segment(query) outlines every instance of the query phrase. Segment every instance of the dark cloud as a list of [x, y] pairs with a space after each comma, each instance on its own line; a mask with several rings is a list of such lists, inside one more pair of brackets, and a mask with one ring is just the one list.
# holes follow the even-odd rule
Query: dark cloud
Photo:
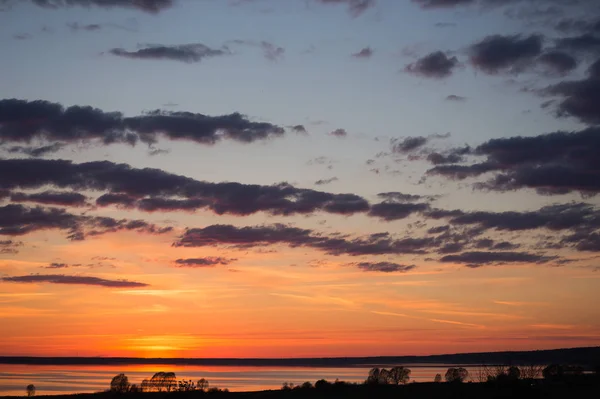
[[359, 263], [353, 264], [359, 269], [366, 272], [373, 272], [392, 273], [397, 272], [404, 273], [415, 269], [417, 267], [414, 265], [405, 265], [389, 262], [380, 262], [376, 263], [368, 262], [361, 262]]
[[472, 64], [475, 68], [479, 69], [488, 74], [496, 74], [502, 72], [518, 73], [531, 66], [535, 59], [542, 53], [543, 41], [543, 37], [539, 35], [533, 35], [526, 37], [519, 35], [506, 36], [498, 35], [492, 35], [485, 38], [481, 41], [471, 46], [469, 50]]
[[44, 192], [28, 194], [27, 193], [17, 192], [11, 194], [10, 199], [13, 202], [31, 202], [49, 205], [72, 206], [77, 207], [86, 205], [86, 197], [81, 194], [73, 192], [44, 191]]
[[23, 242], [19, 241], [7, 240], [0, 240], [0, 254], [16, 254], [19, 252], [18, 248], [23, 246]]
[[429, 54], [413, 63], [406, 65], [404, 70], [407, 72], [424, 77], [442, 79], [451, 76], [454, 70], [459, 64], [457, 57], [448, 57], [445, 53], [438, 51]]
[[559, 117], [574, 117], [587, 124], [594, 125], [600, 124], [600, 77], [598, 77], [598, 61], [592, 65], [588, 71], [589, 77], [585, 79], [577, 81], [566, 81], [550, 86], [543, 90], [543, 94], [563, 97], [559, 103], [556, 110]]
[[85, 276], [75, 276], [55, 274], [50, 274], [46, 275], [36, 274], [37, 275], [32, 275], [8, 277], [3, 277], [1, 281], [16, 283], [46, 283], [59, 284], [80, 285], [97, 286], [113, 288], [136, 288], [150, 286], [147, 284], [133, 281], [123, 280], [110, 280], [97, 277]]
[[351, 55], [354, 57], [357, 58], [370, 58], [373, 54], [374, 53], [373, 49], [369, 47], [366, 47]]
[[[431, 218], [439, 218], [448, 219], [449, 226], [474, 228], [477, 233], [492, 229], [500, 232], [545, 231], [552, 233], [546, 243], [540, 247], [556, 249], [571, 248], [581, 251], [595, 251], [600, 250], [600, 210], [592, 205], [584, 203], [569, 203], [545, 206], [537, 210], [519, 212], [515, 211], [495, 212], [478, 211], [466, 212], [458, 210], [441, 212], [433, 210], [424, 213]], [[503, 241], [497, 243], [488, 238], [475, 241], [474, 247], [480, 249], [503, 250], [512, 250], [520, 247], [520, 244]], [[435, 232], [430, 230], [430, 234]]]
[[473, 152], [488, 159], [481, 163], [470, 165], [448, 165], [435, 167], [428, 172], [432, 174], [438, 174], [457, 179], [474, 176], [491, 171], [499, 171], [495, 177], [488, 181], [476, 184], [476, 187], [484, 190], [507, 191], [525, 188], [532, 188], [545, 195], [562, 194], [577, 191], [585, 195], [594, 195], [600, 191], [599, 161], [596, 155], [600, 149], [600, 128], [589, 128], [579, 132], [558, 132], [531, 137], [515, 137], [491, 140], [477, 147]]
[[600, 228], [600, 211], [596, 209], [591, 205], [583, 203], [571, 203], [569, 204], [549, 205], [534, 211], [527, 211], [519, 212], [515, 211], [493, 212], [478, 211], [457, 213], [451, 217], [450, 222], [453, 225], [477, 225], [481, 228], [486, 229], [494, 229], [502, 231], [520, 231], [538, 229], [544, 228], [553, 231], [557, 231], [575, 229], [593, 229]]
[[314, 0], [318, 3], [324, 4], [345, 5], [348, 7], [350, 13], [354, 16], [358, 16], [364, 12], [369, 8], [374, 6], [377, 0]]
[[[497, 166], [492, 164], [484, 163], [477, 163], [479, 164], [467, 165], [461, 165], [453, 164], [447, 165], [441, 164], [432, 168], [427, 171], [427, 175], [437, 175], [456, 180], [462, 180], [471, 177], [475, 177], [488, 172], [497, 170]], [[443, 161], [445, 160], [439, 158], [438, 162]]]
[[98, 24], [84, 24], [82, 25], [76, 22], [72, 22], [74, 23], [67, 23], [67, 26], [73, 31], [77, 31], [81, 30], [88, 31], [96, 31], [102, 29], [102, 25]]
[[333, 178], [317, 180], [315, 183], [315, 185], [326, 185], [339, 180], [337, 177], [331, 177]]
[[203, 258], [177, 259], [175, 262], [178, 267], [200, 268], [207, 267], [213, 267], [219, 265], [228, 265], [237, 260], [238, 259], [234, 259], [219, 257], [205, 257]]
[[435, 165], [449, 164], [460, 163], [465, 161], [465, 155], [471, 154], [471, 148], [468, 146], [464, 146], [466, 147], [453, 148], [443, 153], [437, 152], [431, 152], [427, 157], [428, 161]]
[[423, 8], [427, 9], [438, 8], [449, 8], [458, 6], [463, 5], [467, 5], [471, 4], [475, 2], [475, 0], [411, 0], [418, 4]]
[[[32, 157], [41, 157], [53, 153], [60, 151], [65, 146], [60, 143], [55, 143], [50, 145], [38, 146], [13, 146], [8, 148], [7, 151], [10, 153], [20, 153], [28, 155]], [[0, 125], [0, 131], [2, 129]]]
[[582, 54], [588, 54], [597, 56], [600, 55], [600, 37], [592, 34], [587, 33], [579, 36], [561, 38], [556, 41], [556, 47], [561, 50]]
[[466, 97], [455, 95], [448, 95], [445, 99], [447, 100], [445, 101], [462, 102], [466, 101]]
[[229, 50], [225, 48], [221, 49], [213, 49], [203, 44], [195, 43], [196, 44], [174, 45], [149, 45], [134, 51], [127, 51], [121, 48], [112, 48], [108, 53], [118, 56], [127, 58], [138, 59], [171, 60], [189, 63], [199, 62], [204, 59], [217, 56], [221, 56], [230, 54]]
[[346, 215], [369, 211], [369, 203], [362, 197], [352, 194], [334, 194], [308, 189], [297, 188], [285, 183], [268, 186], [243, 184], [234, 182], [222, 183], [213, 183], [195, 180], [184, 176], [171, 174], [158, 169], [137, 169], [125, 164], [119, 164], [103, 161], [76, 164], [65, 160], [17, 159], [0, 160], [0, 189], [33, 189], [48, 185], [76, 190], [105, 191], [112, 196], [100, 196], [97, 205], [117, 204], [130, 207], [134, 202], [129, 198], [135, 198], [135, 205], [146, 210], [165, 208], [172, 208], [172, 204], [183, 205], [188, 209], [192, 206], [209, 209], [218, 214], [247, 215], [262, 211], [277, 215], [307, 214], [319, 211]]
[[171, 231], [170, 227], [162, 228], [141, 220], [115, 219], [108, 217], [77, 215], [69, 213], [63, 209], [35, 207], [29, 208], [19, 204], [10, 204], [0, 208], [0, 235], [19, 236], [38, 231], [53, 229], [64, 230], [68, 232], [68, 238], [72, 240], [81, 240], [88, 236], [93, 236], [112, 232], [125, 231], [135, 231], [140, 233], [161, 234]]
[[539, 62], [545, 65], [551, 69], [551, 71], [561, 76], [566, 75], [577, 67], [577, 60], [569, 54], [563, 52], [557, 51], [552, 51], [541, 55], [538, 59]]
[[[42, 7], [54, 9], [61, 8], [65, 8], [74, 6], [91, 7], [93, 6], [105, 8], [128, 8], [135, 9], [151, 13], [157, 13], [165, 10], [171, 7], [175, 4], [175, 0], [24, 0], [27, 2]], [[16, 1], [12, 0], [6, 0], [4, 2], [9, 4]]]
[[472, 252], [466, 252], [456, 255], [446, 255], [440, 259], [441, 262], [450, 263], [462, 263], [470, 267], [474, 268], [486, 265], [496, 264], [519, 263], [530, 263], [541, 264], [549, 262], [557, 258], [524, 252], [498, 252], [474, 251]]
[[412, 238], [394, 239], [387, 233], [375, 234], [360, 238], [351, 238], [338, 235], [326, 236], [307, 229], [302, 229], [279, 224], [274, 225], [252, 226], [239, 228], [231, 225], [213, 225], [203, 228], [188, 229], [173, 245], [177, 247], [195, 247], [228, 245], [240, 248], [262, 247], [269, 245], [286, 245], [293, 248], [300, 247], [308, 247], [320, 250], [331, 255], [348, 255], [352, 256], [394, 254], [413, 254], [424, 253], [426, 249], [436, 245], [435, 241], [431, 238]]
[[64, 263], [51, 263], [51, 264], [45, 267], [45, 268], [50, 269], [59, 269], [68, 268], [69, 266], [68, 264]]
[[345, 129], [337, 129], [329, 133], [332, 136], [340, 138], [344, 138], [347, 137], [348, 133], [347, 132]]
[[296, 126], [292, 126], [291, 129], [293, 132], [298, 133], [306, 134], [307, 132], [305, 126], [301, 125], [294, 125]]
[[[120, 112], [107, 112], [87, 106], [73, 106], [66, 108], [59, 104], [40, 100], [34, 101], [11, 99], [0, 100], [0, 142], [23, 142], [28, 143], [35, 139], [73, 143], [89, 140], [95, 140], [107, 145], [113, 143], [123, 143], [134, 145], [139, 141], [152, 145], [161, 137], [173, 140], [188, 140], [203, 144], [214, 144], [223, 139], [230, 139], [246, 143], [282, 136], [285, 132], [282, 127], [263, 122], [252, 122], [239, 113], [217, 116], [212, 116], [182, 111], [176, 112], [156, 110], [134, 117], [124, 117]], [[35, 149], [19, 147], [13, 152], [24, 152], [34, 156], [40, 155], [60, 149], [61, 143], [56, 143], [48, 146]]]
[[396, 153], [408, 153], [420, 148], [427, 144], [429, 140], [426, 137], [418, 136], [416, 137], [408, 137], [404, 139], [391, 139], [392, 151]]
[[439, 254], [448, 254], [461, 252], [464, 248], [464, 244], [459, 242], [455, 242], [453, 243], [449, 243], [441, 247], [438, 251]]
[[600, 79], [600, 57], [599, 59], [589, 66], [588, 71], [589, 77], [593, 79]]
[[133, 208], [136, 203], [136, 198], [125, 194], [104, 194], [96, 199], [96, 204], [99, 206], [106, 206], [115, 205], [126, 208]]
[[411, 194], [407, 194], [399, 192], [385, 192], [377, 194], [377, 198], [378, 197], [386, 201], [401, 202], [411, 202], [429, 198], [424, 196]]
[[387, 221], [397, 220], [406, 218], [415, 213], [419, 213], [429, 209], [429, 204], [421, 203], [407, 203], [385, 202], [372, 205], [369, 212], [369, 216], [380, 218]]

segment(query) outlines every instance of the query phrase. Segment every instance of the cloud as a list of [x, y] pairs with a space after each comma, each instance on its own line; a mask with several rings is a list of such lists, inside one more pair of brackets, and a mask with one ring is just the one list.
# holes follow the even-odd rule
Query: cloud
[[542, 91], [542, 94], [563, 97], [557, 107], [557, 114], [560, 118], [569, 116], [577, 118], [582, 122], [592, 125], [600, 125], [600, 76], [598, 76], [600, 68], [600, 60], [592, 64], [588, 70], [588, 78], [577, 81], [565, 81], [548, 87]]
[[50, 269], [57, 269], [68, 268], [69, 266], [68, 264], [64, 263], [51, 263], [51, 264], [45, 267], [45, 268]]
[[387, 201], [400, 202], [411, 202], [420, 200], [429, 197], [425, 197], [420, 195], [411, 194], [407, 194], [399, 192], [385, 192], [377, 194], [377, 197], [383, 199]]
[[577, 60], [569, 54], [563, 52], [557, 51], [551, 51], [541, 55], [537, 61], [549, 67], [551, 71], [560, 76], [564, 76], [573, 70], [577, 67]]
[[447, 101], [459, 102], [463, 102], [466, 101], [466, 97], [455, 95], [449, 95], [444, 99]]
[[413, 63], [406, 65], [404, 70], [409, 73], [428, 78], [434, 78], [439, 79], [446, 78], [452, 75], [453, 71], [459, 64], [457, 57], [449, 57], [444, 53], [440, 51], [431, 53]]
[[305, 126], [301, 125], [295, 125], [291, 127], [291, 130], [296, 133], [306, 134], [307, 132]]
[[471, 148], [467, 146], [460, 148], [455, 148], [451, 149], [445, 153], [433, 152], [427, 155], [427, 160], [433, 164], [436, 165], [451, 164], [463, 162], [465, 159], [465, 155], [467, 155], [471, 152]]
[[81, 25], [76, 22], [72, 22], [74, 23], [67, 23], [67, 26], [73, 31], [77, 31], [81, 30], [88, 31], [96, 31], [102, 29], [102, 25], [98, 24], [87, 24]]
[[429, 204], [421, 203], [405, 203], [385, 202], [372, 205], [369, 212], [369, 216], [381, 218], [386, 221], [392, 221], [406, 218], [415, 213], [420, 213], [429, 209]]
[[0, 240], [0, 254], [16, 254], [19, 252], [18, 248], [23, 246], [23, 242], [19, 241], [7, 240]]
[[331, 177], [333, 178], [317, 180], [315, 183], [315, 185], [326, 185], [339, 180], [337, 177]]
[[415, 137], [408, 137], [402, 140], [398, 139], [391, 139], [392, 151], [396, 153], [408, 153], [420, 148], [427, 144], [429, 140], [426, 137], [419, 136]]
[[264, 57], [268, 60], [274, 62], [282, 60], [285, 54], [285, 49], [270, 42], [266, 41], [258, 41], [237, 39], [228, 42], [228, 43], [253, 47], [259, 48], [262, 52]]
[[352, 54], [353, 57], [358, 58], [363, 58], [361, 59], [370, 58], [373, 54], [374, 52], [372, 48], [368, 47], [366, 47], [357, 52]]
[[556, 40], [556, 47], [560, 50], [562, 50], [582, 54], [587, 54], [591, 55], [596, 56], [600, 55], [600, 37], [589, 33], [585, 33], [585, 34], [578, 36], [561, 38]]
[[495, 264], [518, 263], [530, 263], [541, 264], [549, 262], [557, 258], [555, 257], [550, 257], [524, 252], [486, 252], [475, 251], [471, 252], [466, 252], [456, 255], [447, 255], [441, 258], [440, 261], [446, 263], [462, 263], [467, 264], [468, 267], [475, 268], [486, 265]]
[[196, 44], [173, 45], [147, 45], [135, 51], [127, 51], [121, 48], [114, 48], [108, 51], [111, 55], [134, 59], [172, 60], [188, 63], [194, 63], [199, 62], [206, 58], [231, 54], [227, 48], [219, 49], [213, 49], [203, 44], [195, 43]]
[[[600, 149], [600, 128], [592, 127], [578, 132], [567, 132], [561, 131], [530, 137], [518, 136], [491, 140], [482, 144], [470, 152], [474, 156], [484, 157], [480, 162], [468, 165], [453, 164], [449, 165], [439, 165], [429, 170], [427, 175], [439, 175], [454, 179], [463, 179], [491, 172], [497, 172], [494, 177], [484, 182], [475, 183], [475, 187], [483, 190], [508, 191], [531, 187], [544, 195], [564, 194], [574, 191], [590, 196], [600, 192], [600, 177], [598, 159], [596, 155]], [[588, 107], [596, 107], [595, 103], [590, 103]], [[596, 93], [588, 93], [593, 97]]]
[[[41, 100], [31, 101], [12, 99], [0, 100], [0, 140], [4, 142], [23, 142], [28, 143], [35, 139], [71, 143], [94, 140], [106, 145], [116, 143], [134, 145], [139, 141], [152, 145], [161, 137], [173, 140], [187, 140], [202, 144], [211, 145], [223, 139], [231, 139], [239, 142], [248, 143], [282, 136], [285, 132], [284, 128], [268, 123], [251, 121], [239, 113], [217, 116], [209, 116], [197, 113], [154, 110], [135, 117], [125, 117], [119, 112], [107, 112], [87, 106], [73, 106], [65, 108], [59, 104]], [[12, 152], [25, 152], [35, 156], [56, 151], [63, 147], [59, 142], [52, 145], [36, 149], [19, 147]]]
[[475, 2], [475, 0], [411, 0], [420, 5], [423, 9], [445, 8], [449, 8], [458, 6], [463, 5], [467, 5], [471, 4]]
[[[554, 249], [571, 248], [580, 251], [600, 252], [600, 210], [590, 204], [582, 203], [569, 203], [544, 206], [537, 210], [520, 212], [514, 211], [496, 212], [478, 211], [466, 212], [458, 210], [441, 212], [436, 210], [431, 210], [424, 213], [427, 217], [435, 219], [448, 219], [449, 226], [458, 227], [470, 226], [480, 233], [492, 229], [502, 232], [517, 232], [537, 230], [553, 233], [537, 246]], [[510, 250], [518, 248], [519, 244], [502, 241], [497, 243], [490, 239], [479, 239], [474, 244], [475, 248], [481, 249], [483, 248], [495, 250]], [[429, 234], [434, 233], [430, 229]]]
[[9, 199], [13, 202], [31, 202], [49, 205], [70, 206], [77, 207], [86, 205], [86, 198], [84, 195], [74, 192], [43, 191], [43, 192], [30, 194], [19, 192], [12, 193]]
[[346, 5], [350, 13], [354, 16], [358, 16], [364, 12], [368, 9], [374, 6], [376, 2], [375, 0], [314, 0], [318, 3], [325, 4]]
[[[151, 13], [157, 13], [165, 10], [171, 7], [175, 4], [175, 0], [24, 0], [27, 2], [36, 6], [54, 9], [71, 7], [73, 6], [90, 7], [92, 6], [106, 8], [130, 8]], [[5, 0], [5, 3], [10, 3], [12, 0]]]
[[319, 211], [347, 215], [369, 211], [369, 203], [362, 197], [352, 194], [335, 194], [307, 189], [297, 188], [286, 183], [282, 183], [270, 186], [245, 184], [232, 182], [216, 183], [201, 181], [151, 168], [137, 169], [125, 164], [117, 164], [107, 161], [100, 161], [77, 164], [64, 160], [22, 159], [0, 159], [0, 189], [33, 189], [49, 185], [64, 189], [100, 191], [113, 196], [100, 196], [97, 201], [97, 205], [117, 204], [130, 207], [134, 205], [142, 209], [173, 208], [172, 204], [183, 205], [189, 210], [192, 204], [199, 209], [208, 209], [218, 214], [247, 215], [263, 211], [275, 215], [307, 214]]
[[523, 37], [520, 35], [511, 35], [507, 36], [497, 35], [492, 35], [486, 37], [481, 41], [472, 45], [469, 50], [470, 54], [471, 64], [476, 68], [488, 74], [496, 74], [501, 72], [518, 73], [531, 66], [535, 59], [542, 53], [543, 41], [543, 37], [539, 35], [531, 35], [527, 37]]
[[[28, 155], [32, 157], [41, 157], [53, 153], [57, 152], [64, 148], [64, 144], [57, 143], [47, 145], [34, 147], [32, 146], [13, 146], [8, 148], [7, 151], [10, 153], [22, 153]], [[0, 129], [1, 132], [1, 126]]]
[[354, 265], [361, 270], [367, 272], [373, 272], [392, 273], [397, 272], [404, 273], [415, 269], [417, 267], [414, 265], [405, 265], [389, 262], [380, 262], [376, 263], [368, 262], [362, 262], [354, 264]]
[[58, 274], [49, 274], [45, 275], [39, 274], [34, 275], [19, 276], [7, 277], [3, 277], [1, 281], [16, 283], [46, 283], [57, 284], [80, 285], [97, 286], [113, 288], [131, 288], [146, 287], [150, 285], [139, 282], [124, 280], [110, 280], [97, 277], [85, 276], [74, 276]]
[[32, 35], [28, 33], [23, 33], [19, 34], [15, 34], [11, 37], [16, 40], [28, 40], [32, 38]]
[[424, 253], [426, 249], [436, 245], [434, 238], [413, 238], [393, 239], [386, 233], [375, 234], [360, 238], [350, 238], [338, 235], [326, 236], [307, 229], [302, 229], [281, 224], [240, 227], [229, 225], [213, 225], [202, 228], [196, 228], [188, 229], [173, 245], [177, 247], [198, 247], [227, 245], [239, 248], [263, 247], [269, 245], [286, 245], [293, 248], [302, 247], [308, 247], [319, 250], [331, 255], [344, 255], [355, 256], [368, 255]]
[[332, 136], [340, 138], [344, 138], [347, 137], [348, 133], [347, 132], [345, 129], [337, 129], [329, 133]]
[[72, 214], [63, 209], [35, 207], [29, 208], [19, 204], [10, 204], [0, 208], [0, 235], [19, 236], [38, 231], [53, 229], [64, 230], [68, 231], [68, 238], [72, 240], [81, 240], [88, 236], [92, 236], [121, 231], [136, 231], [140, 233], [161, 234], [171, 231], [170, 227], [162, 228], [150, 223], [140, 220], [116, 219], [108, 217], [77, 215]]
[[232, 259], [220, 257], [205, 257], [203, 258], [177, 259], [175, 262], [178, 267], [200, 268], [207, 267], [213, 267], [219, 265], [228, 265], [236, 261], [238, 259]]

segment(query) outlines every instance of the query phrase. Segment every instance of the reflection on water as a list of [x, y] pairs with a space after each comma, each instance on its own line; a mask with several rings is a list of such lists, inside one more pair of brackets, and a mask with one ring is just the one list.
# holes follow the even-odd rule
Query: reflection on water
[[[26, 386], [31, 383], [35, 385], [37, 395], [98, 392], [108, 389], [112, 377], [119, 373], [125, 373], [132, 384], [140, 384], [143, 379], [149, 378], [157, 371], [174, 371], [179, 379], [188, 379], [197, 380], [201, 378], [207, 379], [212, 387], [227, 388], [232, 391], [250, 391], [268, 389], [279, 389], [285, 381], [299, 384], [308, 381], [313, 383], [321, 378], [333, 381], [337, 379], [350, 382], [361, 382], [365, 380], [370, 368], [361, 367], [351, 368], [261, 367], [235, 366], [194, 366], [174, 365], [70, 366], [28, 365], [0, 365], [0, 396], [9, 395], [24, 395]], [[411, 380], [420, 381], [432, 381], [437, 373], [444, 375], [449, 365], [405, 365], [412, 370]]]

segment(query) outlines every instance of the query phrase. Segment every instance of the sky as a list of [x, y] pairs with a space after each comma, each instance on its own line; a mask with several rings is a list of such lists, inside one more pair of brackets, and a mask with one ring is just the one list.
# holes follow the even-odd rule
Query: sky
[[308, 357], [410, 355], [593, 346], [600, 344], [600, 161], [600, 4], [593, 0], [0, 0], [0, 318], [0, 355], [186, 357]]

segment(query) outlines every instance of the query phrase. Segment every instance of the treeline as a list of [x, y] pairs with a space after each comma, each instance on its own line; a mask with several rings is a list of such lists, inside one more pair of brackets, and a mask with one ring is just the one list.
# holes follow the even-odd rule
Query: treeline
[[161, 372], [156, 373], [149, 379], [144, 379], [140, 385], [130, 384], [127, 376], [121, 373], [112, 378], [110, 385], [110, 391], [117, 393], [163, 392], [188, 392], [192, 391], [215, 392], [228, 392], [228, 389], [220, 389], [216, 387], [209, 388], [209, 383], [206, 379], [202, 378], [197, 381], [191, 380], [177, 380], [175, 372]]

